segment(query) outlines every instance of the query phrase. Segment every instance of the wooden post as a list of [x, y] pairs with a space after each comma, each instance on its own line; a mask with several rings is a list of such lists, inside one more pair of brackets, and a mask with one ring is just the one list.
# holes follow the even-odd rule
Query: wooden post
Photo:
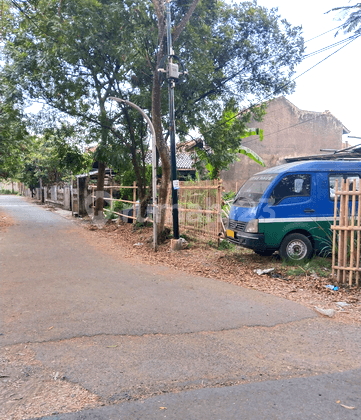
[[[344, 266], [343, 274], [342, 279], [343, 277], [343, 283], [346, 283], [347, 268], [348, 262], [348, 251], [349, 247], [348, 242], [349, 236], [349, 232], [348, 230], [344, 230], [344, 239], [343, 260]], [[349, 188], [349, 179], [347, 179], [346, 182], [344, 192], [345, 192], [344, 197], [344, 227], [348, 227], [349, 223], [349, 194], [348, 196]]]
[[[136, 189], [136, 181], [134, 181], [133, 184], [133, 215], [134, 219], [133, 220], [133, 224], [137, 223], [136, 222], [136, 205], [135, 203], [137, 198]], [[138, 210], [139, 212], [139, 209]]]
[[218, 210], [217, 219], [217, 241], [218, 247], [220, 244], [220, 237], [219, 235], [221, 231], [221, 214], [222, 194], [222, 181], [221, 178], [218, 182], [217, 191], [217, 212]]
[[[351, 218], [351, 225], [352, 229], [350, 233], [350, 261], [349, 282], [349, 286], [352, 286], [353, 280], [353, 272], [355, 253], [355, 249], [354, 242], [355, 238], [354, 236], [355, 216], [356, 196], [354, 193], [352, 196]], [[355, 193], [356, 191], [356, 179], [355, 181], [354, 179], [352, 192]]]
[[334, 225], [333, 234], [332, 255], [332, 277], [333, 279], [335, 274], [336, 256], [336, 240], [337, 236], [336, 236], [337, 216], [337, 211], [338, 193], [337, 195], [338, 187], [338, 179], [336, 179], [335, 186], [334, 207], [334, 216], [333, 227]]
[[[341, 280], [341, 271], [340, 267], [344, 266], [343, 265], [343, 251], [344, 235], [344, 231], [340, 228], [343, 227], [343, 223], [344, 215], [343, 217], [344, 207], [344, 195], [343, 197], [342, 192], [344, 189], [344, 182], [345, 181], [341, 180], [340, 191], [340, 210], [339, 223], [339, 227], [338, 250], [338, 265], [339, 269], [337, 271], [337, 282], [339, 283]], [[336, 190], [335, 193], [337, 193]]]
[[113, 211], [113, 190], [114, 189], [110, 188], [110, 208], [112, 214]]
[[[349, 187], [350, 181], [347, 179], [343, 184], [344, 188], [343, 193], [344, 191], [343, 198], [344, 196], [343, 207], [343, 226], [346, 227], [348, 226], [348, 201], [349, 195], [347, 194]], [[348, 230], [344, 230], [343, 233], [343, 250], [342, 248], [343, 256], [343, 263], [342, 267], [346, 267], [347, 267], [348, 257], [347, 259], [348, 249]], [[344, 268], [342, 271], [342, 283], [346, 283], [346, 269]]]
[[356, 281], [356, 286], [359, 286], [360, 264], [360, 239], [361, 233], [359, 229], [361, 226], [360, 220], [361, 218], [361, 204], [360, 202], [361, 196], [360, 192], [361, 188], [361, 183], [359, 182], [358, 198], [357, 207], [358, 205], [357, 214], [357, 227], [358, 229], [356, 235], [357, 235], [356, 254], [356, 270], [357, 268], [355, 283]]
[[71, 171], [70, 191], [70, 204], [71, 208], [72, 216], [74, 215], [74, 192], [73, 194], [74, 187], [73, 178], [73, 174]]

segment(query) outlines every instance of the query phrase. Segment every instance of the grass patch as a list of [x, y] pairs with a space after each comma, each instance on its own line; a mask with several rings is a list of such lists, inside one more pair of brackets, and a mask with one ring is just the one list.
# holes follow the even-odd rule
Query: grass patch
[[303, 276], [308, 275], [315, 274], [319, 277], [329, 277], [331, 272], [332, 266], [332, 262], [330, 258], [316, 256], [310, 260], [302, 261], [296, 263], [289, 260], [287, 261], [283, 261], [281, 266], [284, 271], [286, 271], [287, 275], [294, 276]]

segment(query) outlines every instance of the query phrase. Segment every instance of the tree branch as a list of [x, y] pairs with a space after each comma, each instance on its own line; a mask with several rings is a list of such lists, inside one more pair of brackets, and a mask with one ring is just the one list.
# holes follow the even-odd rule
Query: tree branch
[[184, 29], [186, 25], [190, 19], [194, 11], [200, 0], [193, 0], [193, 1], [188, 11], [180, 23], [175, 29], [173, 32], [173, 42], [175, 42], [179, 37], [181, 33]]

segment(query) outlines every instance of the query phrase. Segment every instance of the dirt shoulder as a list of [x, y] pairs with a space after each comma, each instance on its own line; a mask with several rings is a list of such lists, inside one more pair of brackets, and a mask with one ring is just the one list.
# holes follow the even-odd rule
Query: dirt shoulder
[[0, 231], [3, 231], [14, 224], [14, 220], [8, 215], [2, 211], [0, 211]]
[[[109, 222], [101, 229], [91, 225], [89, 221], [82, 219], [83, 232], [89, 239], [91, 243], [120, 258], [129, 258], [144, 263], [153, 265], [158, 264], [199, 276], [217, 279], [229, 283], [257, 290], [301, 303], [309, 308], [334, 309], [333, 319], [338, 322], [355, 323], [361, 323], [361, 288], [351, 288], [346, 285], [340, 285], [337, 291], [327, 288], [328, 285], [336, 285], [332, 278], [329, 259], [317, 258], [308, 266], [290, 266], [283, 263], [277, 255], [269, 257], [262, 257], [257, 255], [252, 251], [238, 247], [222, 250], [217, 248], [215, 244], [188, 237], [189, 242], [186, 248], [177, 252], [170, 252], [170, 240], [159, 246], [158, 251], [154, 252], [152, 248], [152, 227], [134, 229], [133, 224]], [[263, 270], [271, 268], [275, 269], [268, 274], [256, 275], [255, 270]]]

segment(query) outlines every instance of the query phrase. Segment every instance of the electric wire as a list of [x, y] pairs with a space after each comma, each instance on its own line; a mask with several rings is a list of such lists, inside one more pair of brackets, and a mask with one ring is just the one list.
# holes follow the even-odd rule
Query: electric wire
[[[271, 133], [269, 133], [264, 137], [268, 137], [274, 134], [277, 134], [281, 132], [295, 127], [314, 120], [318, 117], [314, 117], [309, 119], [298, 123], [291, 126], [286, 127]], [[247, 144], [257, 139], [251, 139], [241, 143], [243, 144]]]
[[[263, 102], [272, 96], [276, 94], [282, 89], [286, 87], [292, 83], [294, 81], [304, 75], [317, 66], [335, 54], [360, 37], [361, 35], [357, 35], [359, 36], [354, 37], [348, 42], [338, 49], [311, 67], [292, 79], [288, 82], [277, 89], [272, 93], [266, 96], [261, 100], [253, 104], [252, 104], [247, 108], [242, 110], [242, 112], [244, 112], [256, 106], [258, 106]], [[211, 128], [207, 131], [207, 133], [211, 132], [214, 130], [219, 126], [225, 125], [226, 124], [239, 116], [239, 114], [238, 114], [233, 117], [222, 122]]]
[[337, 46], [345, 43], [349, 40], [351, 40], [357, 37], [357, 35], [353, 35], [345, 39], [329, 45], [318, 50], [316, 50], [311, 53], [307, 54], [303, 57], [305, 59], [314, 56], [327, 50], [333, 48]]
[[337, 29], [338, 29], [344, 25], [342, 24], [338, 26], [325, 32], [310, 39], [304, 42], [306, 43], [318, 38], [328, 33]]

